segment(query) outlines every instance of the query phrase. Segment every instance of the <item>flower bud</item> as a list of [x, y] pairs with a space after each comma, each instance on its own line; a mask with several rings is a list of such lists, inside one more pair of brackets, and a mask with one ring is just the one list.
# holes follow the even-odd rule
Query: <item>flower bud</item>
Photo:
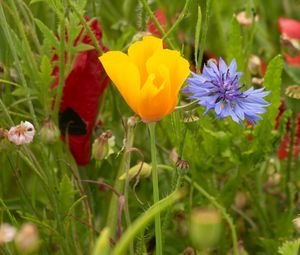
[[258, 56], [254, 55], [251, 55], [248, 61], [248, 65], [249, 71], [253, 74], [259, 74], [261, 69], [261, 60]]
[[[240, 25], [245, 26], [250, 26], [253, 22], [253, 18], [246, 15], [248, 14], [244, 11], [243, 11], [239, 13], [238, 13], [236, 17], [237, 20]], [[257, 15], [255, 15], [254, 20], [256, 22], [258, 22], [259, 18], [259, 16]]]
[[0, 225], [0, 247], [6, 243], [7, 243], [13, 240], [16, 234], [16, 229], [12, 226], [9, 224], [5, 223]]
[[177, 172], [179, 175], [183, 175], [187, 174], [188, 171], [190, 166], [188, 161], [184, 160], [183, 160], [179, 158], [177, 162], [176, 161], [176, 166]]
[[173, 148], [169, 154], [169, 159], [172, 163], [176, 164], [176, 163], [178, 160], [178, 155], [176, 149], [177, 148]]
[[5, 138], [7, 138], [8, 132], [6, 129], [0, 128], [0, 141]]
[[60, 136], [60, 130], [50, 118], [49, 118], [45, 120], [42, 127], [40, 131], [40, 137], [43, 142], [48, 144], [52, 144], [58, 141]]
[[26, 223], [24, 224], [23, 224], [15, 239], [15, 244], [18, 250], [24, 254], [29, 254], [34, 252], [38, 249], [40, 241], [39, 240], [38, 231], [35, 225], [34, 225], [30, 223]]
[[287, 106], [293, 111], [296, 112], [300, 112], [300, 86], [296, 85], [290, 85], [292, 86], [288, 86], [285, 91], [286, 101]]
[[100, 161], [106, 158], [111, 154], [113, 153], [113, 148], [115, 144], [114, 137], [111, 131], [107, 131], [103, 133], [100, 136], [94, 140], [92, 147], [92, 159], [93, 157], [96, 161]]
[[214, 209], [205, 209], [197, 208], [192, 211], [190, 221], [189, 231], [191, 240], [194, 247], [199, 250], [202, 251], [212, 247], [216, 244], [219, 238], [221, 231], [221, 217], [218, 211]]
[[[147, 178], [150, 176], [151, 172], [151, 167], [149, 164], [140, 162], [128, 170], [128, 176], [129, 180], [131, 180], [135, 177], [138, 177]], [[125, 173], [119, 177], [119, 180], [125, 180], [126, 178], [126, 173]]]
[[292, 220], [295, 229], [299, 234], [300, 232], [300, 217], [295, 218], [293, 221]]
[[237, 192], [235, 196], [234, 203], [235, 207], [240, 210], [244, 209], [247, 204], [247, 194], [244, 192]]
[[133, 116], [129, 117], [127, 121], [127, 125], [130, 127], [134, 127], [136, 125], [137, 121], [137, 117], [136, 116]]
[[251, 81], [253, 85], [259, 86], [260, 88], [262, 86], [264, 82], [264, 78], [253, 77]]

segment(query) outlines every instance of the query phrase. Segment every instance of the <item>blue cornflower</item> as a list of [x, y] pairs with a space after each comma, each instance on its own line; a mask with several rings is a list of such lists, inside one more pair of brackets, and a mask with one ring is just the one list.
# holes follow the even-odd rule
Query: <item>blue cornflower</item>
[[182, 89], [182, 92], [187, 93], [190, 99], [194, 99], [199, 100], [199, 105], [206, 106], [205, 114], [213, 108], [216, 113], [217, 118], [222, 119], [229, 116], [237, 123], [242, 124], [242, 121], [246, 119], [254, 125], [258, 120], [263, 119], [257, 114], [261, 114], [267, 111], [263, 108], [270, 104], [262, 98], [271, 93], [268, 91], [263, 91], [265, 88], [255, 89], [252, 87], [245, 91], [240, 91], [243, 86], [239, 81], [243, 73], [235, 71], [238, 67], [234, 58], [228, 67], [220, 57], [218, 67], [213, 61], [209, 61], [209, 66], [204, 65], [203, 73], [199, 75], [192, 72], [193, 77], [186, 80], [189, 84], [189, 85]]

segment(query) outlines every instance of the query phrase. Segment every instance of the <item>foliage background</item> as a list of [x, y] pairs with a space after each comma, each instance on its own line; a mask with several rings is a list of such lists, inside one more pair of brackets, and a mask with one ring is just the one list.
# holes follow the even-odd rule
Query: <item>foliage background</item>
[[[272, 92], [267, 99], [272, 104], [257, 127], [240, 126], [229, 119], [218, 120], [211, 114], [203, 116], [203, 109], [196, 108], [188, 112], [177, 111], [157, 124], [157, 143], [159, 164], [173, 166], [173, 171], [162, 170], [159, 176], [161, 197], [172, 192], [177, 177], [174, 164], [168, 156], [175, 147], [181, 158], [190, 162], [188, 176], [208, 192], [224, 208], [233, 220], [240, 246], [250, 254], [278, 254], [278, 249], [285, 241], [297, 238], [292, 222], [299, 210], [298, 200], [299, 156], [293, 161], [291, 182], [287, 183], [286, 178], [287, 162], [277, 159], [277, 147], [286, 131], [285, 127], [291, 112], [285, 111], [278, 129], [274, 129], [283, 89], [288, 85], [299, 84], [299, 70], [286, 65], [281, 57], [280, 38], [276, 20], [281, 16], [299, 19], [300, 5], [298, 1], [250, 0], [246, 1], [206, 0], [187, 1], [187, 12], [181, 14], [186, 1], [155, 0], [147, 2], [152, 10], [162, 9], [167, 17], [166, 31], [172, 27], [172, 20], [184, 15], [182, 20], [167, 37], [174, 45], [191, 63], [195, 63], [194, 55], [198, 6], [201, 6], [202, 22], [198, 29], [200, 37], [199, 52], [201, 58], [203, 51], [228, 59], [236, 58], [247, 88], [251, 86], [251, 76], [247, 65], [250, 54], [258, 54], [268, 65], [264, 86]], [[19, 228], [23, 222], [32, 222], [38, 226], [41, 242], [38, 254], [91, 254], [97, 237], [107, 222], [108, 206], [113, 192], [83, 181], [100, 179], [113, 186], [122, 154], [123, 141], [127, 130], [123, 124], [132, 113], [113, 85], [109, 85], [102, 98], [98, 118], [104, 123], [102, 129], [94, 132], [94, 137], [106, 130], [111, 130], [116, 138], [115, 152], [98, 165], [93, 159], [87, 167], [77, 167], [66, 146], [61, 142], [50, 145], [44, 144], [38, 134], [31, 145], [18, 147], [1, 140], [0, 149], [0, 222], [8, 222]], [[134, 0], [45, 1], [1, 0], [0, 5], [0, 61], [4, 67], [1, 77], [0, 127], [7, 128], [25, 119], [31, 121], [39, 132], [44, 119], [50, 115], [57, 124], [57, 112], [51, 108], [53, 93], [49, 89], [53, 81], [51, 59], [55, 51], [59, 55], [61, 48], [73, 56], [85, 48], [74, 49], [71, 43], [64, 45], [54, 37], [62, 33], [64, 26], [70, 34], [78, 34], [79, 15], [98, 18], [103, 30], [103, 42], [110, 50], [126, 50], [136, 34], [147, 29], [148, 14], [140, 1]], [[168, 213], [164, 214], [164, 254], [181, 254], [191, 243], [186, 230], [190, 213], [193, 207], [212, 207], [211, 201], [195, 190], [191, 184], [187, 184], [187, 196], [170, 208]], [[152, 205], [151, 178], [140, 180], [134, 191], [133, 184], [129, 188], [128, 205], [132, 222]], [[151, 162], [147, 128], [140, 122], [136, 125], [133, 146], [143, 153], [145, 162]], [[229, 254], [232, 248], [231, 233], [227, 223], [223, 220], [223, 230], [218, 242], [211, 254]], [[135, 238], [135, 253], [140, 255], [145, 246], [150, 254], [153, 249], [153, 226], [149, 225], [144, 234]], [[241, 27], [234, 15], [243, 10], [259, 14], [259, 22], [249, 27]], [[237, 193], [246, 195], [246, 205], [240, 210], [236, 205]], [[18, 254], [13, 243], [0, 248], [3, 254]], [[267, 189], [266, 184], [278, 172], [281, 177], [280, 183]], [[132, 152], [130, 166], [134, 165], [141, 159], [138, 153]], [[200, 117], [197, 121], [190, 123], [182, 121], [192, 114]], [[72, 68], [72, 62], [70, 57], [64, 71], [65, 77]], [[145, 203], [140, 205], [135, 194]], [[128, 227], [124, 219], [124, 230]], [[79, 11], [74, 12], [72, 5]]]

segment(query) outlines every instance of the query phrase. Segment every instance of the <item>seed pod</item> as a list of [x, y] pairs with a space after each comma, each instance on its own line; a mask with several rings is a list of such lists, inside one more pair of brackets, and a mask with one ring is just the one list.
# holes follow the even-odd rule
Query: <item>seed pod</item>
[[287, 106], [293, 111], [296, 112], [300, 112], [300, 86], [296, 85], [290, 85], [292, 86], [288, 86], [285, 91], [286, 101]]
[[58, 141], [60, 136], [60, 130], [50, 118], [49, 118], [45, 120], [42, 127], [40, 131], [40, 137], [43, 142], [50, 144], [52, 144]]
[[108, 130], [100, 135], [99, 137], [94, 140], [92, 147], [92, 159], [93, 157], [96, 161], [100, 161], [106, 158], [111, 154], [113, 153], [113, 148], [115, 144], [115, 139], [111, 131]]
[[[146, 178], [150, 176], [151, 172], [151, 166], [149, 164], [140, 162], [139, 163], [132, 167], [128, 170], [128, 176], [129, 180], [130, 180], [135, 177], [140, 176], [138, 177]], [[119, 177], [119, 180], [125, 180], [126, 178], [126, 173], [125, 173]]]
[[27, 223], [23, 224], [15, 239], [15, 243], [18, 250], [23, 254], [30, 254], [34, 252], [38, 249], [40, 243], [39, 238], [38, 231], [36, 226], [30, 223]]
[[221, 217], [219, 212], [214, 209], [204, 209], [198, 208], [193, 210], [191, 214], [190, 221], [189, 231], [191, 240], [194, 247], [200, 251], [203, 251], [214, 246], [217, 242], [220, 236], [221, 230]]

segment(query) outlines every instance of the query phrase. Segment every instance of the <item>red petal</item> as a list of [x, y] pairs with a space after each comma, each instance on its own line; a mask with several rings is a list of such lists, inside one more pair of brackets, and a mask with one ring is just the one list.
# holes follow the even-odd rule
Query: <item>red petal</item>
[[286, 34], [289, 37], [295, 39], [299, 39], [300, 41], [300, 22], [296, 20], [280, 17], [278, 20], [279, 31], [282, 33]]

